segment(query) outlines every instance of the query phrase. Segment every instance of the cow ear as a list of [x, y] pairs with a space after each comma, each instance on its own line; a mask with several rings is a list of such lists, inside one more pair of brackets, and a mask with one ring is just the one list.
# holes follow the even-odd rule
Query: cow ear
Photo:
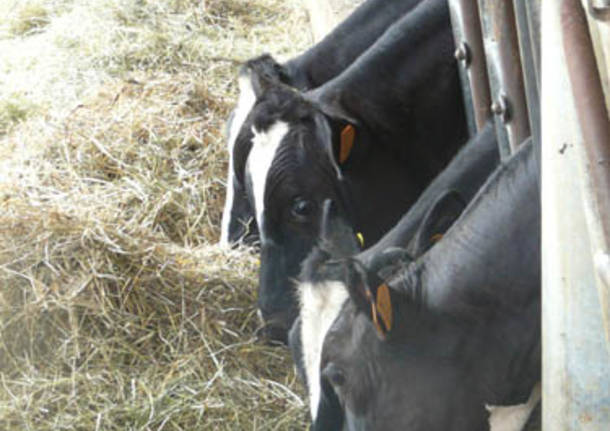
[[305, 93], [305, 98], [313, 103], [326, 115], [336, 120], [338, 120], [355, 125], [358, 125], [358, 121], [346, 110], [342, 102], [341, 93], [336, 91], [330, 91], [320, 86], [319, 88]]
[[280, 64], [269, 54], [265, 54], [247, 61], [242, 68], [241, 74], [249, 77], [256, 98], [259, 99], [269, 87], [275, 84], [286, 83], [289, 81], [287, 70]]
[[[392, 296], [390, 287], [380, 278], [369, 269], [364, 267], [356, 258], [349, 259], [345, 269], [346, 273], [344, 277], [351, 300], [362, 313], [369, 318], [376, 330], [377, 334], [381, 340], [385, 340], [388, 333], [392, 330], [394, 318], [394, 306], [392, 302]], [[396, 258], [404, 256], [404, 251], [400, 249], [400, 254], [393, 254]], [[394, 250], [398, 253], [398, 249]], [[392, 255], [390, 252], [388, 256]]]
[[340, 215], [336, 204], [331, 199], [327, 199], [323, 202], [320, 223], [320, 241], [322, 248], [330, 254], [335, 259], [351, 256], [359, 251], [359, 247], [358, 240], [351, 227], [344, 218]]
[[376, 282], [370, 279], [376, 277], [369, 277], [367, 270], [357, 259], [353, 258], [348, 260], [345, 266], [345, 271], [344, 278], [350, 298], [360, 312], [369, 317], [381, 338], [384, 338], [383, 328], [379, 327], [380, 318], [376, 304], [377, 290], [377, 286]]
[[328, 144], [328, 151], [333, 164], [336, 168], [338, 173], [338, 177], [341, 178], [341, 173], [339, 167], [348, 160], [357, 140], [358, 129], [358, 122], [343, 107], [340, 101], [340, 96], [331, 92], [325, 92], [314, 90], [305, 94], [304, 97], [315, 105], [324, 115], [330, 127], [328, 128], [329, 134], [326, 140]]
[[372, 294], [368, 282], [368, 276], [366, 272], [366, 268], [355, 258], [351, 258], [346, 261], [344, 268], [344, 279], [351, 299], [361, 312], [368, 313], [370, 309], [370, 305], [372, 301]]
[[397, 247], [391, 247], [384, 250], [383, 252], [375, 254], [370, 261], [368, 268], [370, 272], [378, 275], [382, 279], [387, 279], [390, 277], [397, 267], [407, 264], [413, 261], [413, 259], [407, 250], [408, 249]]
[[437, 198], [424, 217], [414, 237], [412, 248], [416, 257], [424, 253], [438, 241], [441, 239], [444, 234], [461, 214], [466, 206], [466, 204], [461, 195], [456, 190], [449, 190]]

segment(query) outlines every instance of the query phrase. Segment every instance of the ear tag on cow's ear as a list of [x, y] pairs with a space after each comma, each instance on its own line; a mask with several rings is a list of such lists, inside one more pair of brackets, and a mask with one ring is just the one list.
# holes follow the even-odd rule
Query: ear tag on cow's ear
[[374, 302], [371, 302], [371, 316], [372, 322], [378, 334], [381, 339], [385, 339], [385, 333], [383, 329], [380, 324], [378, 317], [376, 306]]
[[365, 287], [365, 296], [370, 305], [371, 309], [371, 320], [380, 338], [382, 339], [386, 338], [384, 332], [380, 325], [377, 312], [377, 308], [375, 302], [369, 289]]
[[364, 241], [363, 234], [361, 232], [357, 232], [359, 233], [356, 233], [356, 238], [357, 238], [361, 248], [364, 248]]
[[340, 165], [345, 162], [349, 156], [353, 147], [354, 142], [355, 138], [355, 130], [353, 126], [348, 124], [349, 125], [345, 126], [341, 132], [339, 160]]
[[387, 332], [391, 331], [393, 323], [393, 314], [390, 294], [389, 287], [385, 283], [381, 285], [377, 288], [376, 302], [377, 314], [380, 316], [383, 323]]

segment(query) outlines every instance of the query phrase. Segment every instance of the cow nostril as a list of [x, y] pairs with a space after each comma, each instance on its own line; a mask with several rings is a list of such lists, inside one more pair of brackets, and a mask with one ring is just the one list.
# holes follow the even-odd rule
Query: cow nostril
[[330, 362], [325, 368], [322, 373], [324, 378], [331, 382], [334, 386], [338, 387], [342, 386], [345, 382], [345, 374], [341, 368], [334, 363]]

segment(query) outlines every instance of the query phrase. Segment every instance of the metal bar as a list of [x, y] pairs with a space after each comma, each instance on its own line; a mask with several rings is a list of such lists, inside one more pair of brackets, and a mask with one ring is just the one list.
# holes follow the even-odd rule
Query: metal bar
[[566, 58], [575, 54], [565, 50], [562, 41], [562, 29], [560, 17], [561, 1], [543, 1], [541, 5], [542, 43], [541, 81], [544, 85], [541, 92], [542, 172], [542, 281], [543, 429], [547, 431], [563, 430], [607, 431], [610, 420], [610, 359], [603, 335], [604, 327], [599, 295], [596, 285], [593, 242], [596, 238], [590, 235], [585, 187], [582, 180], [586, 180], [586, 167], [581, 132], [578, 126], [575, 104], [567, 69]]
[[[610, 343], [610, 285], [605, 274], [610, 274], [610, 123], [596, 61], [595, 55], [584, 9], [578, 0], [564, 0], [561, 11], [561, 22], [563, 29], [563, 41], [566, 52], [571, 53], [567, 58], [567, 68], [572, 86], [578, 119], [581, 127], [587, 161], [585, 172], [593, 213], [593, 230], [602, 237], [592, 241], [601, 248], [596, 252], [595, 259], [599, 260], [597, 270], [601, 272], [598, 284], [602, 301], [602, 314], [604, 318], [606, 330], [606, 338]], [[600, 253], [599, 259], [596, 254]]]
[[540, 83], [541, 43], [541, 36], [540, 32], [541, 28], [541, 21], [540, 17], [541, 9], [541, 0], [532, 0], [530, 1], [524, 1], [527, 16], [528, 26], [530, 33], [530, 40], [534, 64], [534, 68], [536, 73], [536, 81], [540, 89]]
[[532, 0], [525, 2], [522, 0], [513, 0], [518, 32], [519, 44], [523, 69], [523, 74], [525, 78], [525, 86], [528, 112], [530, 125], [535, 144], [537, 147], [537, 158], [540, 162], [540, 141], [541, 133], [540, 129], [539, 86], [539, 63], [540, 43], [539, 22], [540, 0]]
[[459, 69], [466, 107], [470, 133], [472, 137], [483, 128], [490, 115], [490, 107], [491, 103], [486, 63], [480, 24], [479, 12], [475, 3], [471, 0], [449, 0], [452, 26], [456, 45], [455, 56], [459, 63]]
[[522, 142], [529, 136], [530, 132], [517, 34], [515, 26], [515, 19], [512, 2], [504, 0], [478, 0], [479, 12], [482, 21], [482, 30], [492, 97], [491, 111], [495, 116], [495, 122], [501, 154], [503, 158], [509, 155]]

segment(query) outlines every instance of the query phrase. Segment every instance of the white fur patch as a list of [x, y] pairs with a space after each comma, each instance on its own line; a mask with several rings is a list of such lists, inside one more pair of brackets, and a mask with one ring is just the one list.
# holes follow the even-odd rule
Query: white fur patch
[[304, 283], [300, 284], [298, 288], [301, 304], [301, 337], [303, 345], [303, 355], [305, 371], [307, 377], [311, 417], [315, 421], [320, 397], [320, 366], [323, 343], [327, 332], [339, 313], [343, 304], [348, 297], [347, 289], [343, 283], [335, 281], [318, 284]]
[[229, 164], [226, 185], [226, 195], [225, 204], [222, 217], [221, 230], [219, 245], [224, 246], [228, 246], [229, 227], [231, 219], [231, 210], [233, 206], [234, 196], [233, 183], [234, 179], [233, 156], [233, 149], [238, 135], [245, 120], [256, 101], [256, 97], [249, 76], [240, 76], [238, 81], [240, 92], [237, 104], [229, 132], [228, 141]]
[[252, 182], [256, 219], [262, 241], [264, 234], [263, 226], [264, 198], [266, 181], [268, 172], [276, 152], [283, 138], [289, 130], [289, 126], [286, 122], [278, 121], [267, 130], [263, 132], [258, 132], [253, 126], [252, 131], [254, 135], [252, 147], [247, 162], [247, 168], [250, 174]]
[[489, 419], [490, 431], [518, 431], [522, 430], [541, 397], [541, 386], [539, 382], [534, 387], [527, 402], [526, 403], [510, 406], [485, 406], [490, 413]]

